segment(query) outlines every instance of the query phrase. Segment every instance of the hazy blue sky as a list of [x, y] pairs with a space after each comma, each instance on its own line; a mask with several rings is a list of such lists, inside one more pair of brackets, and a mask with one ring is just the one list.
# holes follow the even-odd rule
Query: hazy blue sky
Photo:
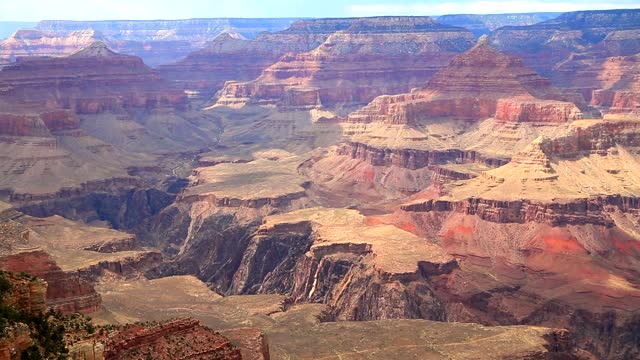
[[559, 12], [589, 9], [640, 8], [640, 0], [614, 0], [610, 1], [592, 0], [537, 0], [533, 1], [511, 0], [445, 0], [441, 1], [397, 0], [209, 0], [0, 0], [0, 21], [34, 21], [46, 19], [98, 20], [103, 19], [171, 19], [205, 17], [333, 17], [387, 15], [435, 15], [455, 13], [497, 13], [547, 11]]

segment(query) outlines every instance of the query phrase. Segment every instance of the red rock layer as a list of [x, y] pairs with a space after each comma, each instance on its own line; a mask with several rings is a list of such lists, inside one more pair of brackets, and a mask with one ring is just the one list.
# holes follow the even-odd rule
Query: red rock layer
[[278, 62], [266, 69], [258, 79], [245, 83], [229, 82], [223, 90], [218, 103], [222, 105], [247, 102], [272, 103], [293, 107], [320, 106], [330, 107], [347, 104], [363, 104], [382, 94], [405, 92], [416, 86], [422, 85], [439, 69], [445, 66], [454, 55], [469, 48], [472, 40], [472, 34], [462, 29], [439, 24], [427, 17], [404, 18], [400, 17], [355, 19], [348, 29], [334, 33], [322, 45], [310, 52], [285, 56]]
[[12, 136], [47, 136], [54, 132], [77, 129], [79, 120], [72, 111], [64, 110], [58, 110], [46, 111], [38, 114], [14, 114], [0, 113], [0, 134]]
[[289, 29], [272, 33], [264, 32], [250, 40], [242, 39], [239, 34], [223, 33], [201, 50], [193, 52], [183, 59], [174, 64], [159, 67], [162, 76], [173, 81], [178, 88], [188, 90], [202, 92], [209, 97], [222, 88], [227, 80], [246, 81], [254, 79], [259, 76], [264, 69], [278, 61], [282, 56], [288, 53], [298, 53], [311, 50], [320, 45], [331, 34], [337, 31], [345, 29], [352, 23], [354, 19], [322, 19], [318, 20], [300, 20], [291, 25]]
[[449, 163], [481, 163], [493, 167], [500, 166], [506, 164], [509, 160], [494, 158], [486, 158], [474, 151], [451, 150], [443, 151], [434, 151], [410, 149], [381, 149], [361, 143], [353, 142], [349, 142], [341, 145], [337, 151], [337, 155], [347, 155], [355, 159], [359, 159], [367, 162], [374, 166], [397, 166], [402, 168], [415, 170], [421, 168]]
[[581, 118], [581, 113], [575, 103], [556, 101], [564, 98], [557, 90], [551, 87], [549, 81], [524, 66], [520, 59], [499, 52], [489, 45], [479, 44], [470, 50], [454, 58], [447, 68], [440, 71], [430, 80], [425, 88], [408, 94], [378, 97], [367, 106], [349, 115], [346, 121], [360, 123], [381, 122], [389, 124], [410, 124], [422, 119], [446, 117], [477, 120], [492, 117], [507, 121], [552, 122], [563, 122]]
[[4, 270], [19, 273], [24, 272], [37, 277], [44, 279], [48, 285], [46, 291], [47, 305], [54, 310], [60, 311], [65, 314], [70, 314], [78, 312], [83, 313], [90, 313], [98, 310], [101, 302], [101, 298], [90, 282], [74, 272], [65, 272], [51, 259], [49, 255], [41, 251], [32, 251], [34, 252], [21, 253], [0, 258], [0, 268]]
[[122, 330], [109, 337], [106, 342], [103, 356], [107, 359], [117, 358], [122, 359], [145, 359], [145, 356], [150, 356], [156, 359], [209, 359], [240, 360], [242, 357], [239, 350], [231, 345], [228, 339], [217, 333], [202, 327], [197, 320], [189, 319], [179, 319], [162, 323], [154, 326], [128, 325]]
[[[46, 109], [54, 110], [67, 109], [79, 114], [93, 114], [105, 111], [132, 108], [140, 108], [151, 109], [163, 106], [177, 106], [183, 103], [185, 99], [183, 92], [169, 90], [166, 83], [153, 71], [146, 66], [140, 58], [116, 54], [111, 51], [102, 43], [93, 43], [92, 45], [69, 56], [56, 58], [44, 57], [21, 58], [14, 64], [5, 67], [0, 73], [0, 87], [4, 89], [0, 96], [0, 102], [5, 104], [0, 110], [14, 112], [22, 109], [40, 112]], [[74, 119], [64, 119], [65, 113], [59, 111], [47, 113], [42, 120], [54, 131], [72, 128]]]
[[2, 299], [2, 303], [19, 311], [31, 314], [46, 313], [47, 305], [46, 297], [47, 291], [47, 283], [40, 279], [35, 279], [9, 272], [5, 272], [1, 275], [10, 282], [12, 286], [11, 293]]

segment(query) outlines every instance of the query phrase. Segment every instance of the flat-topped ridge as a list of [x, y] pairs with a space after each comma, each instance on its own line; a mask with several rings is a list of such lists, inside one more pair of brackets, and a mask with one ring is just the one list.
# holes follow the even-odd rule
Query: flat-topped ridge
[[105, 43], [101, 41], [94, 41], [91, 45], [71, 54], [66, 57], [71, 58], [80, 58], [103, 57], [115, 57], [126, 56], [117, 53], [109, 49]]

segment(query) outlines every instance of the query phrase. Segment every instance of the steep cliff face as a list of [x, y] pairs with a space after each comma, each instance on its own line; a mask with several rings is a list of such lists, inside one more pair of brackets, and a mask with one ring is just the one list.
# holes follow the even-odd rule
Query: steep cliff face
[[[29, 275], [20, 275], [10, 272], [0, 271], [0, 278], [3, 282], [3, 285], [9, 285], [10, 289], [3, 289], [0, 298], [0, 305], [26, 315], [36, 315], [47, 310], [46, 299], [47, 283], [41, 279], [33, 278]], [[3, 314], [2, 332], [0, 335], [0, 358], [5, 359], [12, 359], [23, 354], [21, 353], [34, 344], [34, 335], [28, 325], [24, 323], [11, 321], [11, 323], [5, 323], [7, 315]]]
[[21, 253], [2, 257], [0, 265], [3, 270], [15, 272], [19, 273], [24, 272], [43, 279], [47, 282], [46, 292], [47, 306], [57, 311], [60, 311], [65, 314], [71, 314], [76, 312], [89, 313], [97, 311], [100, 305], [100, 296], [95, 290], [92, 284], [75, 272], [65, 272], [51, 259], [49, 255], [41, 251], [32, 251], [34, 252]]
[[[354, 20], [350, 19], [322, 19], [318, 20], [300, 20], [292, 24], [288, 29], [276, 32], [264, 32], [249, 40], [242, 37], [240, 33], [223, 33], [203, 48], [190, 54], [185, 58], [174, 64], [162, 66], [158, 68], [163, 76], [173, 81], [178, 88], [189, 90], [193, 96], [208, 100], [216, 92], [222, 88], [226, 81], [247, 81], [255, 79], [269, 66], [275, 63], [284, 55], [288, 53], [297, 53], [309, 51], [320, 45], [333, 33], [348, 28]], [[192, 92], [202, 92], [196, 95]]]
[[141, 185], [137, 169], [148, 169], [157, 173], [163, 171], [161, 163], [173, 161], [166, 156], [158, 161], [158, 154], [171, 154], [175, 157], [186, 157], [183, 152], [195, 151], [216, 142], [219, 131], [217, 123], [207, 115], [189, 109], [184, 92], [170, 89], [168, 83], [136, 57], [116, 54], [99, 41], [70, 55], [61, 57], [28, 57], [20, 59], [0, 71], [0, 132], [0, 146], [4, 155], [0, 160], [0, 167], [5, 175], [0, 182], [3, 195], [12, 201], [24, 202], [72, 196], [101, 189], [128, 188]]
[[416, 86], [420, 86], [456, 54], [470, 48], [473, 35], [462, 29], [439, 24], [429, 18], [419, 18], [386, 17], [357, 19], [346, 29], [329, 36], [323, 44], [313, 51], [296, 55], [287, 55], [278, 62], [266, 69], [260, 77], [253, 81], [245, 83], [229, 82], [222, 91], [218, 105], [230, 105], [251, 102], [296, 107], [332, 107], [366, 103], [378, 95], [405, 92]]
[[[637, 164], [638, 120], [596, 120], [576, 123], [569, 133], [551, 138], [539, 138], [501, 167], [484, 172], [478, 177], [444, 185], [439, 192], [427, 191], [418, 199], [401, 206], [402, 211], [394, 215], [398, 224], [413, 223], [415, 231], [424, 236], [437, 238], [448, 253], [453, 255], [462, 263], [455, 282], [435, 282], [435, 291], [448, 306], [462, 306], [457, 312], [458, 319], [503, 323], [550, 324], [567, 327], [576, 333], [579, 345], [603, 358], [635, 357], [639, 350], [632, 342], [593, 341], [593, 336], [606, 326], [621, 339], [627, 339], [631, 328], [637, 326], [636, 301], [639, 295], [633, 270], [638, 258], [636, 225], [639, 213]], [[571, 291], [562, 292], [567, 284], [575, 284]], [[590, 319], [587, 325], [578, 325], [582, 319]], [[613, 270], [612, 263], [621, 265]], [[479, 284], [477, 288], [466, 284]]]
[[148, 273], [152, 277], [185, 274], [194, 274], [217, 290], [222, 293], [228, 292], [243, 255], [247, 248], [251, 234], [264, 216], [275, 213], [297, 209], [308, 206], [314, 202], [306, 194], [305, 184], [307, 180], [296, 172], [302, 158], [289, 154], [279, 159], [260, 158], [246, 163], [225, 163], [196, 169], [191, 179], [191, 185], [185, 189], [174, 205], [165, 209], [145, 227], [145, 233], [142, 238], [176, 256], [172, 261]]
[[3, 271], [0, 275], [11, 284], [11, 288], [8, 294], [3, 294], [4, 296], [1, 300], [3, 305], [9, 306], [18, 311], [30, 314], [38, 314], [47, 310], [47, 283], [41, 279], [31, 277], [31, 275], [19, 275], [15, 273]]
[[191, 358], [237, 360], [243, 359], [239, 349], [235, 348], [225, 337], [213, 331], [203, 328], [196, 319], [177, 319], [156, 324], [127, 325], [107, 336], [104, 343], [104, 358], [135, 359], [144, 359], [149, 356], [159, 359], [174, 359], [177, 355], [181, 358]]

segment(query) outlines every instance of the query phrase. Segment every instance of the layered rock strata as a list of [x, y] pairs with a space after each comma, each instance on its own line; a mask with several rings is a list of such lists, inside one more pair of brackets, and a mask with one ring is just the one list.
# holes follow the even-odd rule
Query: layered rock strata
[[267, 19], [213, 19], [204, 19], [166, 20], [146, 21], [42, 21], [37, 24], [36, 29], [48, 33], [52, 33], [62, 37], [69, 36], [75, 32], [90, 29], [100, 32], [111, 48], [121, 53], [141, 57], [147, 65], [154, 67], [163, 64], [168, 64], [178, 61], [193, 52], [205, 47], [208, 42], [225, 32], [237, 33], [242, 37], [251, 39], [264, 32], [273, 32], [283, 30], [292, 24], [296, 19], [289, 18]]
[[444, 15], [435, 18], [439, 23], [466, 28], [476, 36], [486, 35], [499, 28], [507, 26], [526, 26], [553, 19], [562, 14], [560, 13], [545, 12], [543, 13], [531, 13], [509, 14], [466, 14]]
[[152, 108], [164, 105], [174, 106], [184, 101], [184, 93], [168, 90], [161, 79], [137, 57], [117, 54], [109, 49], [101, 42], [94, 42], [80, 50], [64, 57], [29, 57], [21, 58], [15, 64], [4, 67], [0, 73], [0, 83], [3, 89], [2, 101], [17, 101], [28, 106], [37, 106], [47, 109], [69, 109], [78, 114], [93, 114], [110, 110], [132, 107]]
[[[640, 177], [637, 172], [638, 120], [593, 120], [574, 123], [572, 131], [549, 138], [539, 138], [501, 167], [483, 172], [481, 176], [444, 185], [437, 192], [429, 191], [402, 206], [392, 223], [413, 224], [416, 232], [424, 236], [437, 238], [448, 253], [456, 256], [462, 270], [454, 275], [459, 279], [455, 284], [435, 281], [435, 291], [446, 304], [458, 303], [464, 309], [457, 312], [458, 318], [491, 323], [516, 323], [562, 326], [574, 331], [580, 346], [604, 358], [620, 358], [637, 356], [638, 348], [627, 340], [633, 327], [637, 325], [637, 300], [640, 296], [633, 270], [637, 263], [637, 224], [640, 204], [637, 196]], [[594, 340], [604, 323], [620, 341]]]
[[[0, 145], [3, 155], [0, 159], [0, 169], [4, 175], [0, 184], [3, 198], [16, 202], [29, 202], [75, 196], [99, 190], [116, 191], [143, 185], [141, 180], [129, 174], [131, 169], [145, 169], [171, 159], [157, 161], [160, 154], [194, 151], [216, 142], [219, 129], [216, 123], [206, 115], [186, 108], [186, 95], [181, 91], [174, 90], [139, 58], [115, 53], [99, 42], [70, 55], [62, 57], [29, 57], [20, 59], [0, 72]], [[179, 166], [172, 166], [177, 172]]]
[[[565, 13], [553, 19], [527, 26], [506, 26], [495, 30], [490, 36], [490, 43], [503, 51], [522, 57], [526, 65], [546, 76], [550, 75], [556, 66], [569, 59], [573, 53], [579, 53], [592, 46], [596, 46], [614, 32], [623, 32], [629, 30], [637, 30], [640, 26], [640, 12], [636, 9], [619, 10], [583, 11]], [[626, 55], [635, 54], [637, 50], [637, 40], [632, 39], [622, 47], [629, 51]]]
[[208, 44], [202, 49], [191, 53], [183, 59], [173, 64], [162, 66], [158, 68], [163, 76], [173, 81], [177, 87], [189, 91], [191, 96], [207, 100], [228, 81], [247, 81], [255, 79], [269, 66], [275, 63], [284, 55], [310, 51], [320, 45], [334, 32], [346, 29], [353, 23], [354, 19], [322, 19], [318, 20], [298, 20], [285, 30], [276, 32], [264, 32], [251, 39], [246, 39], [237, 33], [223, 33]]
[[78, 274], [73, 272], [65, 272], [51, 259], [49, 255], [41, 251], [34, 251], [1, 257], [0, 265], [3, 270], [15, 272], [24, 272], [43, 279], [47, 282], [46, 292], [47, 306], [57, 311], [60, 311], [65, 314], [71, 314], [76, 312], [89, 313], [97, 311], [100, 305], [100, 296], [95, 290], [92, 284]]
[[472, 34], [462, 29], [439, 24], [427, 17], [402, 18], [398, 17], [356, 19], [347, 29], [335, 33], [316, 49], [310, 52], [286, 56], [268, 68], [255, 80], [246, 83], [232, 82], [226, 84], [217, 105], [238, 105], [247, 103], [270, 104], [293, 107], [332, 107], [366, 103], [378, 95], [406, 92], [414, 87], [423, 85], [436, 71], [445, 66], [454, 55], [471, 47]]
[[560, 101], [564, 97], [559, 91], [550, 86], [550, 82], [524, 66], [520, 59], [499, 52], [482, 41], [472, 49], [454, 58], [447, 67], [435, 75], [424, 88], [408, 94], [393, 96], [381, 96], [365, 107], [349, 115], [346, 122], [363, 123], [381, 122], [387, 124], [416, 124], [420, 119], [437, 118], [454, 118], [470, 120], [478, 120], [493, 117], [502, 121], [547, 122], [556, 123], [580, 119], [582, 115], [578, 107], [573, 103]]
[[25, 29], [16, 31], [13, 35], [4, 40], [0, 41], [0, 58], [12, 62], [20, 57], [35, 56], [54, 56], [67, 55], [80, 50], [99, 40], [103, 40], [102, 34], [87, 28], [64, 35], [32, 29]]
[[215, 332], [203, 328], [196, 319], [178, 319], [171, 321], [160, 323], [156, 325], [150, 324], [146, 326], [136, 325], [129, 325], [106, 339], [104, 346], [104, 358], [143, 359], [148, 355], [158, 359], [191, 358], [240, 360], [242, 357], [239, 350], [231, 345], [229, 340]]

